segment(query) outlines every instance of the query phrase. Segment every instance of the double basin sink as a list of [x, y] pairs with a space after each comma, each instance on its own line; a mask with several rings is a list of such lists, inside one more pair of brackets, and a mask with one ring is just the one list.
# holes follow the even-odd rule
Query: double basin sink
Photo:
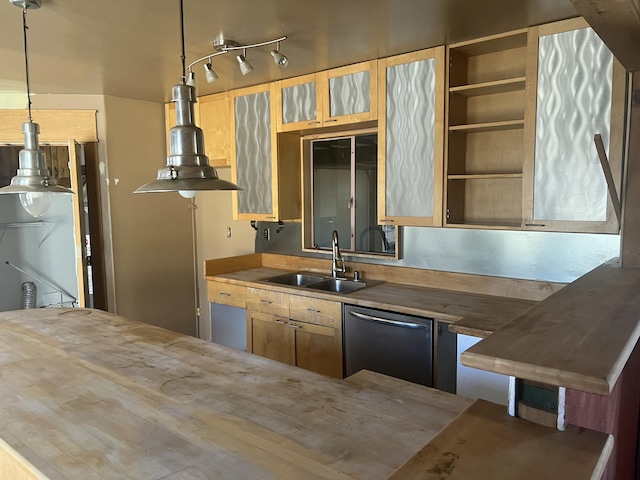
[[287, 286], [302, 287], [310, 289], [328, 292], [345, 294], [365, 288], [369, 286], [380, 284], [380, 281], [362, 280], [357, 281], [344, 278], [336, 278], [304, 273], [288, 273], [267, 278], [262, 280], [264, 282]]

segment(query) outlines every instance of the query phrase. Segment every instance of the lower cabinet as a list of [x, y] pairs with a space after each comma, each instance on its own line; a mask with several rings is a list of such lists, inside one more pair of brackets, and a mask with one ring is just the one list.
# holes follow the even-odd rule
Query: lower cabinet
[[268, 358], [336, 378], [343, 378], [342, 370], [342, 344], [341, 329], [292, 320], [264, 313], [248, 311], [251, 335], [252, 353]]
[[268, 358], [336, 378], [343, 378], [341, 303], [249, 287], [247, 294], [247, 351]]
[[288, 319], [268, 314], [251, 311], [248, 313], [251, 326], [251, 335], [252, 353], [291, 365], [295, 365], [295, 331], [288, 324]]
[[295, 322], [291, 321], [290, 325], [295, 332], [295, 347], [296, 365], [305, 369], [336, 378], [343, 378], [342, 343], [342, 332], [340, 328], [334, 328], [301, 322]]

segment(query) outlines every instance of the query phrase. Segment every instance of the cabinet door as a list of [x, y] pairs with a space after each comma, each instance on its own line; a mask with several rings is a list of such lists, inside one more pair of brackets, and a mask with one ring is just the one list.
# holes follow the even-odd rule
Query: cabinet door
[[231, 107], [230, 97], [228, 93], [219, 93], [198, 98], [199, 112], [199, 125], [204, 134], [205, 150], [211, 165], [215, 167], [226, 167], [230, 166], [231, 160], [231, 151], [230, 144], [233, 137], [231, 133], [230, 125]]
[[275, 116], [272, 102], [275, 83], [235, 91], [233, 97], [233, 114], [231, 118], [231, 127], [235, 137], [232, 143], [232, 179], [242, 190], [233, 193], [233, 204], [234, 218], [245, 220], [261, 220], [272, 221], [277, 219], [277, 198], [275, 198], [277, 190], [277, 139], [275, 125]]
[[261, 356], [292, 365], [295, 365], [295, 330], [287, 325], [288, 320], [284, 318], [252, 311], [248, 311], [251, 324], [251, 337], [252, 353]]
[[323, 126], [331, 126], [338, 123], [344, 124], [375, 120], [377, 116], [377, 61], [371, 61], [334, 69], [320, 73], [323, 91], [322, 102]]
[[528, 100], [535, 103], [535, 130], [529, 128], [528, 135], [533, 165], [528, 170], [529, 174], [525, 202], [528, 208], [525, 214], [525, 226], [533, 229], [565, 231], [605, 232], [616, 233], [619, 227], [608, 191], [607, 184], [594, 143], [594, 134], [601, 133], [618, 192], [620, 192], [623, 139], [625, 72], [599, 37], [581, 18], [534, 28], [535, 38], [533, 44], [538, 54], [530, 56], [533, 89]]
[[381, 60], [379, 66], [379, 103], [380, 109], [378, 147], [379, 165], [379, 182], [378, 211], [380, 223], [390, 223], [398, 225], [442, 226], [443, 142], [444, 104], [444, 46], [431, 49]]
[[321, 108], [322, 93], [317, 80], [318, 74], [312, 74], [276, 82], [276, 96], [277, 122], [278, 132], [315, 128], [321, 126], [322, 121]]
[[341, 329], [294, 321], [290, 321], [289, 326], [291, 330], [295, 330], [295, 353], [297, 366], [318, 373], [336, 378], [343, 378], [342, 347], [342, 340]]

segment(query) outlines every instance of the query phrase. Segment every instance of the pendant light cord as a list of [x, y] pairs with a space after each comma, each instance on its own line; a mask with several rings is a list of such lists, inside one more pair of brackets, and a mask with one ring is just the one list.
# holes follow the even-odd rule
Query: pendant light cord
[[186, 60], [185, 49], [184, 26], [183, 0], [179, 0], [180, 10], [180, 31], [181, 51], [182, 73], [181, 79], [181, 83], [184, 84], [186, 83]]
[[30, 124], [32, 121], [32, 106], [30, 96], [30, 91], [29, 70], [27, 48], [27, 33], [28, 27], [26, 21], [27, 8], [23, 8], [23, 30], [24, 46], [25, 68], [26, 84], [27, 90], [28, 112], [28, 117]]

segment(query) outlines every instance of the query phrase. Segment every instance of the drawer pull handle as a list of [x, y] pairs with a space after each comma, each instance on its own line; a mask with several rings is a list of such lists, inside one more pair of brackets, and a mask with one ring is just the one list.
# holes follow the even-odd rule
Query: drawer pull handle
[[231, 295], [231, 294], [223, 292], [220, 292], [219, 295], [225, 297], [230, 297]]
[[282, 324], [287, 324], [287, 321], [286, 321], [275, 319], [275, 323]]
[[318, 121], [312, 121], [307, 123], [309, 124], [307, 125], [315, 125], [321, 123]]
[[261, 303], [266, 304], [272, 304], [273, 302], [271, 301], [262, 299], [261, 302]]
[[289, 327], [296, 329], [301, 329], [302, 327], [303, 326], [292, 324], [288, 324]]
[[318, 314], [322, 312], [321, 311], [316, 309], [308, 308], [307, 311], [309, 311], [309, 312]]
[[328, 119], [324, 121], [326, 122], [324, 123], [338, 122], [338, 119]]

